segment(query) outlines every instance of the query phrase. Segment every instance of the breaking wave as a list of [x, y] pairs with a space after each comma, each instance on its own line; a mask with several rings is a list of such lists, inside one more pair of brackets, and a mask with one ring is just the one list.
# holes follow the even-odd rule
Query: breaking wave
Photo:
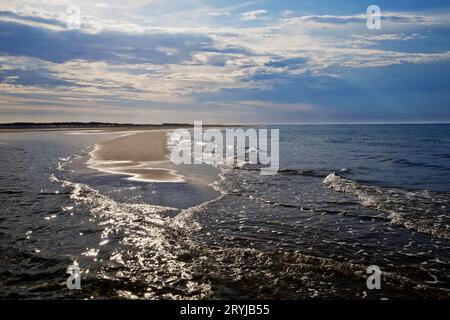
[[391, 223], [401, 225], [409, 229], [433, 235], [446, 240], [450, 240], [450, 194], [444, 192], [440, 193], [427, 190], [419, 190], [409, 191], [397, 188], [384, 188], [373, 186], [368, 186], [333, 173], [327, 176], [323, 181], [326, 186], [332, 190], [350, 194], [358, 198], [363, 206], [387, 213]]

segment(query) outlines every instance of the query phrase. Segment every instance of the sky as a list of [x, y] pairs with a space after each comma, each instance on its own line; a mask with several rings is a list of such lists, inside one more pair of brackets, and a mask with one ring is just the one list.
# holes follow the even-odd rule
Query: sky
[[[185, 0], [181, 1], [151, 0], [124, 1], [120, 0], [0, 0], [0, 122], [94, 121], [132, 123], [192, 122], [197, 119], [209, 124], [250, 123], [383, 123], [450, 122], [450, 1], [384, 0], [298, 0], [294, 1], [266, 0], [245, 1], [225, 0]], [[381, 9], [380, 28], [368, 28], [368, 5], [376, 5]]]

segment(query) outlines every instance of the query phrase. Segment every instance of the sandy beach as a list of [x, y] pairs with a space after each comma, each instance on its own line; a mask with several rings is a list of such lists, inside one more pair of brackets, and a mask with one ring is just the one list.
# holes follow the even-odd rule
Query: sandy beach
[[155, 182], [184, 182], [184, 178], [173, 170], [160, 167], [162, 163], [169, 161], [169, 150], [167, 144], [167, 130], [151, 130], [153, 131], [133, 132], [98, 143], [95, 148], [91, 153], [90, 167], [97, 170], [113, 174], [121, 174], [130, 176], [129, 180]]
[[99, 143], [97, 149], [94, 154], [97, 160], [110, 161], [131, 161], [135, 162], [148, 161], [160, 161], [168, 159], [169, 150], [167, 146], [167, 131], [163, 130], [163, 131], [157, 130], [159, 131], [151, 131], [131, 133]]

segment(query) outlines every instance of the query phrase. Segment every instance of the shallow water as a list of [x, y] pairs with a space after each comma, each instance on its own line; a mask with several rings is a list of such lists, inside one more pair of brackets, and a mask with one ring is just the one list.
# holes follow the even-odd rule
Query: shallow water
[[[226, 168], [196, 167], [197, 174], [220, 173], [213, 185], [178, 183], [144, 183], [95, 171], [85, 166], [95, 143], [113, 136], [102, 134], [69, 135], [58, 133], [1, 133], [0, 212], [0, 295], [4, 298], [90, 298], [113, 297], [158, 299], [173, 298], [375, 298], [449, 298], [450, 282], [450, 125], [355, 125], [351, 126], [280, 126], [280, 157], [282, 169], [276, 176], [261, 176], [257, 167]], [[75, 260], [82, 270], [82, 291], [68, 290], [66, 286], [66, 269]], [[382, 290], [371, 291], [366, 288], [366, 267], [377, 264], [383, 272]], [[181, 172], [188, 172], [190, 168], [179, 168]]]

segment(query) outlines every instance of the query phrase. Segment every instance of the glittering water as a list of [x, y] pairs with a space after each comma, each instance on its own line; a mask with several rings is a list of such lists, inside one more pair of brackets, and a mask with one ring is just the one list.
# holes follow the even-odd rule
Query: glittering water
[[[349, 126], [280, 126], [280, 174], [273, 176], [261, 176], [257, 166], [200, 168], [206, 174], [216, 171], [217, 179], [211, 186], [191, 185], [184, 183], [149, 183], [130, 181], [122, 176], [104, 174], [88, 168], [89, 153], [97, 141], [112, 138], [114, 134], [0, 133], [1, 166], [0, 183], [0, 296], [4, 298], [90, 298], [113, 297], [158, 299], [231, 298], [404, 298], [409, 297], [450, 298], [450, 125], [354, 125]], [[65, 269], [76, 260], [83, 272], [81, 291], [67, 290]], [[376, 264], [383, 272], [381, 291], [369, 291], [366, 286], [366, 267]]]

